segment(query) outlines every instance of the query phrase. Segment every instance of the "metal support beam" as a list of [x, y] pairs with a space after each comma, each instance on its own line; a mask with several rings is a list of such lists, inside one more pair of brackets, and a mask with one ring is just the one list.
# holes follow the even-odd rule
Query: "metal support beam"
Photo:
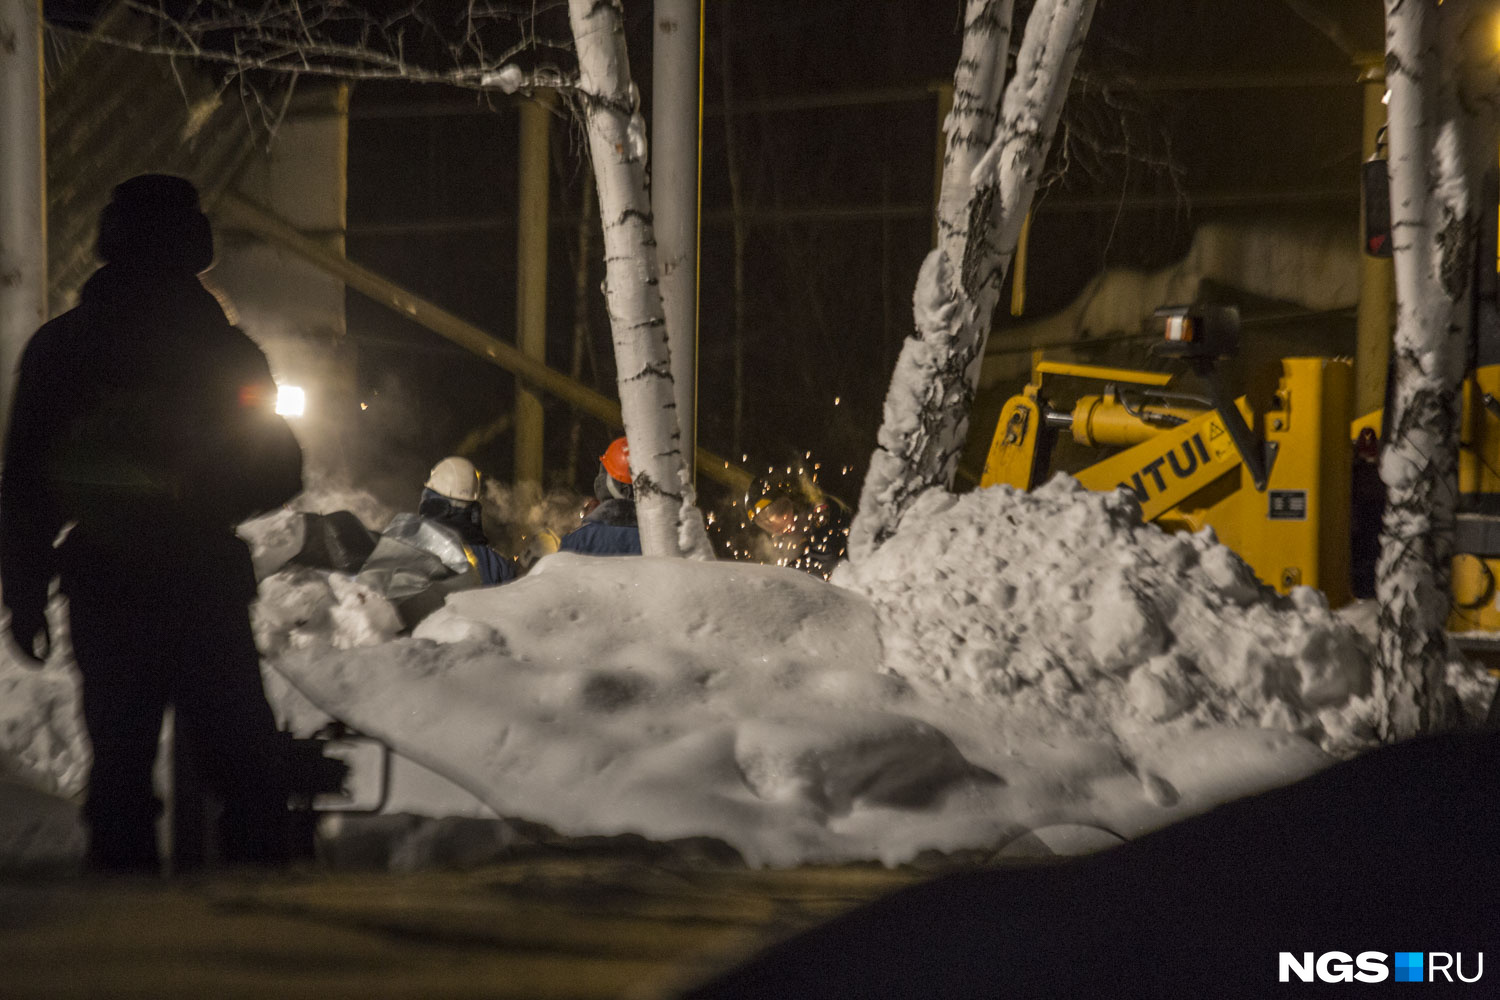
[[700, 0], [656, 0], [654, 17], [652, 138], [654, 144], [651, 185], [653, 223], [658, 250], [659, 276], [683, 455], [693, 456], [696, 443], [696, 403], [698, 311], [697, 295], [698, 259], [700, 67]]
[[[342, 280], [346, 285], [531, 384], [611, 426], [624, 427], [619, 403], [530, 357], [508, 343], [303, 235], [282, 219], [228, 191], [209, 209], [222, 226], [243, 230], [304, 259]], [[752, 480], [753, 474], [700, 447], [696, 451], [697, 464], [704, 474], [734, 491], [744, 492]]]
[[25, 342], [47, 318], [45, 151], [41, 0], [0, 0], [0, 436], [9, 420], [15, 371]]
[[[549, 192], [550, 103], [541, 91], [520, 105], [519, 171], [517, 225], [516, 322], [518, 347], [527, 357], [546, 365], [547, 273]], [[542, 486], [544, 463], [544, 413], [540, 392], [524, 384], [518, 387], [515, 403], [514, 479], [517, 483], [528, 482]]]

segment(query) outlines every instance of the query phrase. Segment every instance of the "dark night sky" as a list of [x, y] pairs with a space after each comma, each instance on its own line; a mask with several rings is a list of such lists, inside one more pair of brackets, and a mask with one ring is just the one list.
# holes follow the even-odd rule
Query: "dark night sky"
[[[910, 325], [910, 290], [930, 240], [936, 118], [929, 85], [951, 79], [959, 47], [960, 0], [709, 0], [705, 104], [699, 440], [720, 453], [778, 465], [811, 450], [833, 492], [853, 501], [873, 442], [891, 366]], [[1060, 136], [1069, 169], [1051, 176], [1032, 229], [1027, 319], [1064, 307], [1102, 267], [1158, 267], [1182, 256], [1198, 224], [1231, 213], [1276, 211], [1274, 202], [1234, 210], [1194, 202], [1227, 192], [1344, 191], [1333, 201], [1303, 209], [1350, 214], [1356, 210], [1361, 98], [1355, 85], [1283, 89], [1137, 90], [1120, 79], [1283, 73], [1350, 72], [1350, 59], [1282, 0], [1100, 0]], [[505, 338], [514, 337], [516, 114], [503, 99], [491, 110], [476, 106], [475, 94], [429, 85], [361, 83], [355, 87], [349, 151], [349, 255]], [[512, 378], [351, 292], [347, 319], [366, 389], [396, 403], [387, 421], [365, 420], [390, 438], [390, 452], [432, 462], [511, 406]], [[548, 360], [565, 370], [571, 356], [579, 206], [587, 172], [578, 125], [561, 120], [554, 130]], [[549, 402], [548, 478], [586, 490], [595, 455], [614, 433], [586, 419], [582, 461], [566, 469], [568, 410]], [[590, 346], [584, 377], [612, 395], [614, 374], [600, 284], [603, 267], [596, 231], [587, 276]], [[742, 186], [745, 289], [736, 312], [724, 82], [728, 79], [736, 107], [734, 160]], [[1300, 0], [1299, 5], [1336, 18], [1357, 47], [1379, 46], [1381, 6], [1374, 0]], [[632, 63], [649, 112], [651, 7], [641, 0], [626, 0]], [[877, 103], [783, 111], [753, 110], [759, 102], [797, 96], [868, 93], [874, 89], [911, 95]], [[745, 330], [742, 434], [733, 433], [735, 316]], [[505, 478], [512, 464], [505, 435], [475, 457], [486, 471]], [[539, 35], [567, 35], [564, 7], [540, 5]], [[49, 19], [83, 19], [97, 3], [48, 3]], [[386, 109], [419, 105], [468, 113], [372, 117]], [[440, 25], [453, 3], [426, 3]], [[566, 54], [548, 50], [524, 58], [566, 60]]]
[[[712, 449], [778, 465], [811, 449], [827, 470], [852, 469], [828, 481], [835, 492], [853, 500], [872, 443], [891, 366], [910, 325], [910, 291], [930, 238], [936, 106], [922, 88], [950, 77], [957, 53], [960, 2], [779, 2], [708, 4], [700, 399], [700, 440]], [[1033, 229], [1028, 316], [1061, 308], [1103, 266], [1162, 266], [1184, 253], [1195, 225], [1228, 210], [1193, 207], [1192, 196], [1240, 190], [1348, 189], [1344, 203], [1327, 209], [1353, 212], [1359, 154], [1359, 93], [1355, 86], [1153, 93], [1088, 86], [1069, 103], [1072, 168], [1053, 182]], [[514, 112], [402, 119], [362, 119], [361, 111], [414, 101], [471, 104], [474, 98], [433, 87], [358, 87], [351, 136], [350, 255], [409, 284], [505, 337], [513, 336], [515, 123]], [[1098, 9], [1080, 70], [1087, 79], [1348, 69], [1349, 59], [1279, 0], [1225, 2], [1105, 0]], [[350, 329], [356, 335], [405, 340], [412, 350], [367, 349], [367, 377], [376, 381], [399, 369], [410, 383], [445, 386], [424, 424], [435, 455], [509, 404], [509, 380], [351, 294]], [[915, 99], [837, 108], [746, 113], [736, 118], [737, 159], [745, 205], [745, 417], [741, 442], [733, 441], [733, 237], [723, 107], [726, 72], [737, 104], [801, 95], [907, 88]], [[571, 348], [577, 213], [584, 176], [578, 130], [555, 130], [549, 352], [552, 364], [566, 368]], [[585, 421], [585, 461], [570, 475], [563, 467], [567, 411], [549, 405], [549, 475], [585, 488], [592, 454], [610, 435]], [[627, 3], [633, 68], [649, 105], [649, 7]], [[591, 293], [591, 328], [602, 387], [612, 392], [613, 370], [601, 297]], [[1378, 4], [1349, 4], [1343, 22], [1378, 44]], [[466, 218], [483, 221], [464, 231], [392, 233], [381, 225]], [[501, 476], [510, 468], [509, 444], [501, 439], [481, 463]], [[1121, 207], [1111, 200], [1127, 194], [1167, 196], [1153, 208]], [[603, 279], [596, 238], [589, 289]], [[1090, 196], [1105, 203], [1086, 212], [1068, 204]], [[835, 217], [852, 209], [874, 216], [852, 221]]]

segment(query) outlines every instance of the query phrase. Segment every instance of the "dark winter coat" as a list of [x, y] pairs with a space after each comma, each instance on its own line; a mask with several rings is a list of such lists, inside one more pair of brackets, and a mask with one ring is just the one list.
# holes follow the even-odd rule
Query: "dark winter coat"
[[[253, 599], [255, 584], [248, 551], [232, 530], [240, 521], [285, 503], [301, 490], [301, 451], [286, 422], [274, 412], [276, 388], [264, 354], [243, 332], [229, 324], [217, 300], [190, 274], [108, 264], [86, 282], [79, 306], [45, 325], [31, 338], [22, 355], [0, 477], [0, 580], [6, 605], [18, 614], [38, 614], [46, 601], [49, 580], [60, 573], [64, 592], [106, 602], [146, 603], [186, 591], [238, 601]], [[53, 542], [68, 523], [73, 524], [59, 548]]]
[[582, 525], [561, 540], [559, 550], [589, 555], [642, 555], [642, 549], [634, 502], [620, 499], [611, 499], [603, 502], [586, 516]]
[[419, 516], [449, 529], [458, 537], [485, 586], [509, 583], [518, 576], [518, 569], [514, 561], [500, 554], [489, 544], [482, 527], [480, 507], [479, 503], [458, 504], [430, 489], [423, 489], [418, 509]]

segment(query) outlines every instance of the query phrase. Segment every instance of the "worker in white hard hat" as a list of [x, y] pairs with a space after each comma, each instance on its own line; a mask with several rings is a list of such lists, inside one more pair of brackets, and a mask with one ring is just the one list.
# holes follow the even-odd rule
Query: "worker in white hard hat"
[[459, 456], [450, 456], [442, 460], [433, 467], [424, 486], [425, 490], [455, 502], [469, 504], [479, 500], [482, 482], [481, 474], [471, 461]]
[[417, 515], [424, 520], [435, 523], [457, 537], [484, 585], [503, 584], [516, 578], [519, 572], [514, 561], [502, 555], [490, 546], [482, 527], [480, 502], [482, 479], [478, 469], [466, 458], [450, 455], [432, 468], [420, 497]]

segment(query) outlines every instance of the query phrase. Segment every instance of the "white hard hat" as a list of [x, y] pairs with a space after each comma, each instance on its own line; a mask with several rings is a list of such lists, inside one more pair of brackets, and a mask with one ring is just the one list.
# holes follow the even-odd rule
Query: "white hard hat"
[[462, 502], [473, 502], [480, 498], [480, 475], [473, 463], [463, 457], [449, 456], [433, 467], [424, 487], [451, 500]]

